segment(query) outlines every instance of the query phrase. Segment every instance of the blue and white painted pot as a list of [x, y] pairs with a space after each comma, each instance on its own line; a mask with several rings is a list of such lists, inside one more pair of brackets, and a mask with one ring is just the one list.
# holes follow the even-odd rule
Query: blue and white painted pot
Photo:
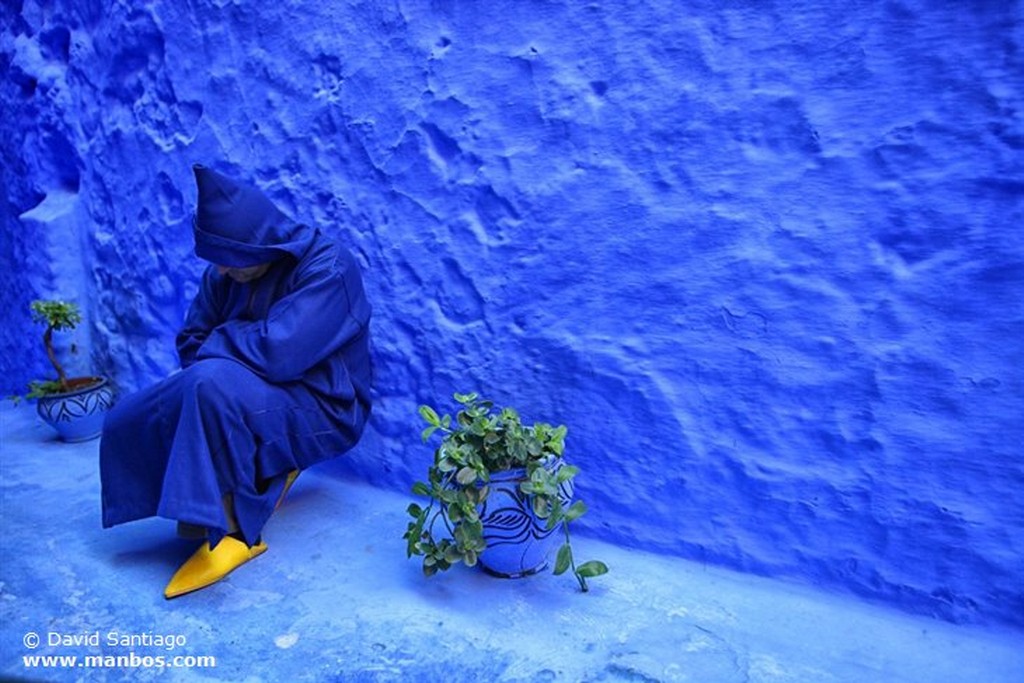
[[60, 439], [66, 442], [78, 442], [93, 439], [100, 435], [106, 413], [113, 404], [114, 398], [113, 388], [106, 378], [87, 377], [70, 380], [73, 385], [88, 385], [65, 393], [49, 395], [37, 399], [37, 412], [44, 421], [56, 430]]
[[[559, 526], [548, 531], [545, 520], [538, 518], [533, 511], [530, 496], [520, 491], [519, 484], [526, 479], [525, 469], [515, 469], [491, 474], [488, 497], [482, 506], [481, 517], [486, 548], [479, 557], [479, 563], [488, 573], [505, 578], [517, 578], [531, 575], [545, 569], [552, 551], [563, 537]], [[570, 480], [560, 486], [560, 495], [563, 505], [568, 506], [572, 498], [573, 488]], [[552, 467], [556, 470], [563, 466], [562, 460], [557, 460]]]

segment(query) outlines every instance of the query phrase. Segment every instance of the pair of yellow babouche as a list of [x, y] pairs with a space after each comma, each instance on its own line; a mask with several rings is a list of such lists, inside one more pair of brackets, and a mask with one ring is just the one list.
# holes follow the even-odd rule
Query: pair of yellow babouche
[[[261, 539], [252, 547], [231, 535], [225, 535], [215, 547], [211, 548], [209, 541], [205, 541], [181, 567], [177, 570], [164, 590], [165, 598], [172, 599], [207, 587], [219, 581], [242, 565], [266, 552], [268, 545]], [[298, 475], [297, 470], [290, 473], [275, 508], [280, 507], [285, 497]]]

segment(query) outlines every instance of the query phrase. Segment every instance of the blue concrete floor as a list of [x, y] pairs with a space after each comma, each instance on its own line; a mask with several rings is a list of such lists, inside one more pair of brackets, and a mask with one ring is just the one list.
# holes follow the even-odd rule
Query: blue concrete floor
[[[427, 580], [404, 554], [405, 497], [346, 480], [337, 466], [305, 473], [266, 530], [269, 552], [209, 589], [170, 602], [161, 597], [164, 584], [193, 546], [175, 537], [173, 522], [153, 519], [103, 531], [99, 524], [98, 441], [63, 445], [35, 417], [33, 406], [0, 408], [0, 677], [48, 681], [488, 681], [911, 682], [975, 681], [1017, 683], [1024, 680], [1024, 650], [1020, 633], [950, 625], [800, 586], [746, 576], [681, 560], [617, 548], [584, 537], [575, 541], [579, 555], [606, 560], [613, 572], [594, 581], [590, 594], [579, 594], [571, 577], [545, 574], [522, 580], [500, 580], [464, 567]], [[162, 656], [168, 664], [195, 664], [195, 658], [215, 657], [215, 667], [146, 668]], [[25, 657], [35, 655], [78, 657], [34, 666]], [[85, 655], [107, 656], [107, 668], [86, 667]]]

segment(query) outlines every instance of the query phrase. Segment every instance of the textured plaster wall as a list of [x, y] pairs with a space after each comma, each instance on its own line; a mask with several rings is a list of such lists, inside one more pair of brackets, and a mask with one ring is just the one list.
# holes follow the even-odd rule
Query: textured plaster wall
[[174, 369], [173, 334], [196, 287], [200, 265], [190, 254], [191, 162], [200, 161], [250, 176], [294, 217], [324, 226], [358, 253], [376, 309], [377, 406], [372, 431], [343, 465], [376, 484], [406, 490], [431, 455], [418, 441], [417, 403], [449, 404], [452, 391], [479, 390], [535, 419], [568, 424], [571, 458], [583, 467], [578, 489], [592, 508], [579, 531], [617, 542], [837, 588], [952, 620], [1024, 624], [1024, 466], [1021, 461], [1024, 348], [1022, 21], [1018, 2], [531, 2], [310, 2], [57, 1], [4, 3], [0, 48], [4, 177], [2, 379], [7, 394], [46, 370], [42, 351], [25, 334], [27, 301], [54, 294], [80, 301], [89, 321], [74, 337], [79, 365], [108, 373], [128, 392]]

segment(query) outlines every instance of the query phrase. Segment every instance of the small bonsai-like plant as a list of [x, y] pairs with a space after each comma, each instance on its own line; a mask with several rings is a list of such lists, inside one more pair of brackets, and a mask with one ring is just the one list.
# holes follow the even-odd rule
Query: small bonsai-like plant
[[[567, 431], [565, 425], [556, 427], [541, 422], [526, 427], [512, 407], [496, 410], [492, 402], [471, 393], [454, 395], [461, 407], [454, 420], [425, 405], [419, 406], [419, 413], [427, 424], [421, 435], [425, 444], [435, 432], [441, 432], [443, 437], [428, 471], [427, 482], [417, 481], [412, 492], [430, 499], [426, 508], [412, 502], [407, 510], [412, 519], [405, 534], [408, 557], [423, 556], [423, 572], [429, 576], [460, 562], [473, 567], [486, 547], [481, 510], [488, 497], [491, 474], [520, 468], [526, 471], [518, 489], [526, 495], [529, 506], [550, 532], [560, 526], [564, 534], [564, 541], [557, 553], [553, 574], [560, 575], [571, 568], [583, 592], [588, 590], [586, 579], [604, 574], [609, 570], [601, 561], [588, 561], [577, 566], [572, 553], [568, 524], [583, 515], [588, 508], [579, 499], [566, 506], [559, 490], [580, 472], [578, 467], [561, 463]], [[434, 530], [439, 517], [444, 519], [444, 532]]]
[[39, 380], [30, 382], [27, 398], [35, 398], [68, 392], [73, 388], [62, 365], [57, 358], [53, 345], [53, 333], [57, 331], [72, 330], [83, 320], [78, 307], [75, 303], [56, 300], [36, 300], [31, 303], [32, 318], [34, 322], [44, 324], [46, 328], [43, 334], [43, 342], [49, 359], [57, 374], [56, 380]]

